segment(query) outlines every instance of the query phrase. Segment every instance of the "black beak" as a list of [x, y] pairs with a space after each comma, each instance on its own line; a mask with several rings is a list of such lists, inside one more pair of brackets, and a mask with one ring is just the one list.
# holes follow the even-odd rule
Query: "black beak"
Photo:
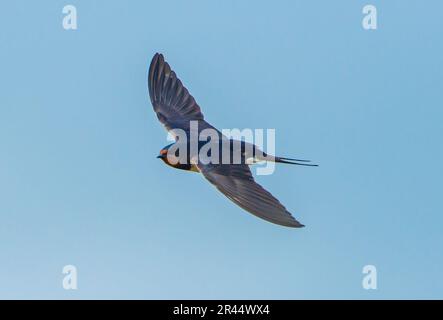
[[162, 157], [163, 156], [159, 155], [155, 158], [159, 159], [162, 158]]

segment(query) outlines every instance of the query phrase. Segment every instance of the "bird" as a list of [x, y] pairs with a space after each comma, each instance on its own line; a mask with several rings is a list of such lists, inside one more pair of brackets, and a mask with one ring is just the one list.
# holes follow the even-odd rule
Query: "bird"
[[[282, 226], [293, 228], [299, 228], [304, 227], [286, 208], [279, 200], [255, 181], [249, 166], [258, 161], [272, 161], [278, 163], [283, 163], [308, 166], [318, 166], [306, 160], [287, 158], [268, 155], [255, 145], [226, 137], [218, 130], [206, 121], [200, 107], [164, 58], [163, 54], [156, 53], [151, 60], [148, 73], [148, 89], [151, 103], [158, 119], [168, 132], [175, 138], [175, 142], [162, 148], [157, 157], [167, 165], [177, 169], [200, 173], [217, 189], [229, 199], [241, 208], [254, 215], [269, 222]], [[214, 138], [213, 142], [218, 144], [221, 151], [228, 149], [232, 152], [234, 144], [240, 149], [240, 161], [235, 162], [212, 161], [214, 162], [203, 161], [188, 151], [183, 158], [177, 152], [182, 146], [185, 150], [194, 142], [199, 150], [202, 146], [202, 141], [192, 141], [192, 123], [198, 125], [197, 134], [209, 129], [219, 134], [218, 140]], [[180, 136], [178, 132], [185, 133], [185, 138]], [[232, 161], [232, 156], [228, 159]]]

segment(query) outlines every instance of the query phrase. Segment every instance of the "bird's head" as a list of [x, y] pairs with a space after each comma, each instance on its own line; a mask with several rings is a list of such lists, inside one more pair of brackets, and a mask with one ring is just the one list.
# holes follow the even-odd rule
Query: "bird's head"
[[179, 151], [178, 148], [175, 148], [171, 149], [171, 146], [175, 144], [171, 144], [161, 149], [157, 158], [161, 159], [164, 163], [176, 169], [187, 170], [198, 172], [197, 168], [189, 163], [185, 161], [184, 163], [180, 163]]
[[158, 159], [162, 159], [162, 160], [166, 158], [167, 158], [167, 151], [168, 153], [167, 149], [161, 149], [158, 156], [157, 157]]
[[[157, 158], [162, 160], [165, 164], [172, 166], [175, 166], [169, 161], [171, 158], [176, 156], [174, 154], [170, 154], [168, 155], [170, 147], [174, 144], [171, 144], [166, 146], [161, 149]], [[174, 158], [174, 160], [178, 160], [176, 159]]]

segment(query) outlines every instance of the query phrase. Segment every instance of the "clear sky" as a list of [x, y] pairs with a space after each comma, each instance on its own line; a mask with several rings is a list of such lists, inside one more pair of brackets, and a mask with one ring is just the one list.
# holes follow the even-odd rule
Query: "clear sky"
[[[0, 24], [0, 298], [136, 298], [233, 298], [282, 299], [335, 298], [375, 299], [396, 298], [443, 298], [442, 108], [443, 76], [443, 5], [441, 1], [213, 1], [12, 1], [3, 3]], [[171, 169], [154, 157], [167, 142], [166, 134], [154, 115], [147, 92], [147, 69], [154, 52], [162, 52], [198, 102], [208, 121], [219, 128], [275, 128], [278, 155], [311, 159], [320, 164], [318, 169], [280, 165], [272, 176], [259, 176], [257, 180], [280, 199], [306, 227], [302, 230], [279, 227], [252, 216], [228, 201], [198, 174]], [[62, 28], [62, 8], [68, 3], [77, 7], [78, 29], [67, 31]], [[62, 267], [73, 264], [78, 270], [78, 290], [62, 289]], [[378, 11], [378, 30], [364, 30], [362, 7], [370, 2]], [[364, 290], [362, 269], [366, 264], [377, 267], [377, 290]]]

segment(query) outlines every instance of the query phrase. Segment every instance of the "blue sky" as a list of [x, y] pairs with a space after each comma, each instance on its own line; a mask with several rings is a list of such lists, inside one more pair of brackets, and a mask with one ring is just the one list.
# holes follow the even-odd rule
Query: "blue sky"
[[[327, 299], [443, 298], [442, 169], [442, 127], [443, 58], [441, 1], [233, 1], [115, 1], [16, 1], [2, 4], [3, 17], [0, 21], [0, 195], [0, 298], [80, 299], [103, 298], [168, 299], [188, 298]], [[171, 169], [154, 157], [167, 142], [166, 134], [153, 113], [146, 87], [148, 63], [155, 52], [162, 52], [203, 109], [206, 119], [218, 128], [276, 128], [277, 154], [316, 160], [320, 168], [278, 166], [274, 175], [258, 177], [257, 181], [277, 196], [306, 227], [300, 231], [276, 226], [246, 213], [223, 197], [199, 175]], [[370, 2], [378, 9], [378, 29], [369, 31], [362, 29], [362, 7]], [[78, 290], [62, 289], [62, 268], [70, 263], [78, 269]], [[378, 290], [362, 289], [362, 267], [369, 264], [377, 266]], [[62, 9], [67, 3], [77, 6], [78, 30], [64, 31]]]

